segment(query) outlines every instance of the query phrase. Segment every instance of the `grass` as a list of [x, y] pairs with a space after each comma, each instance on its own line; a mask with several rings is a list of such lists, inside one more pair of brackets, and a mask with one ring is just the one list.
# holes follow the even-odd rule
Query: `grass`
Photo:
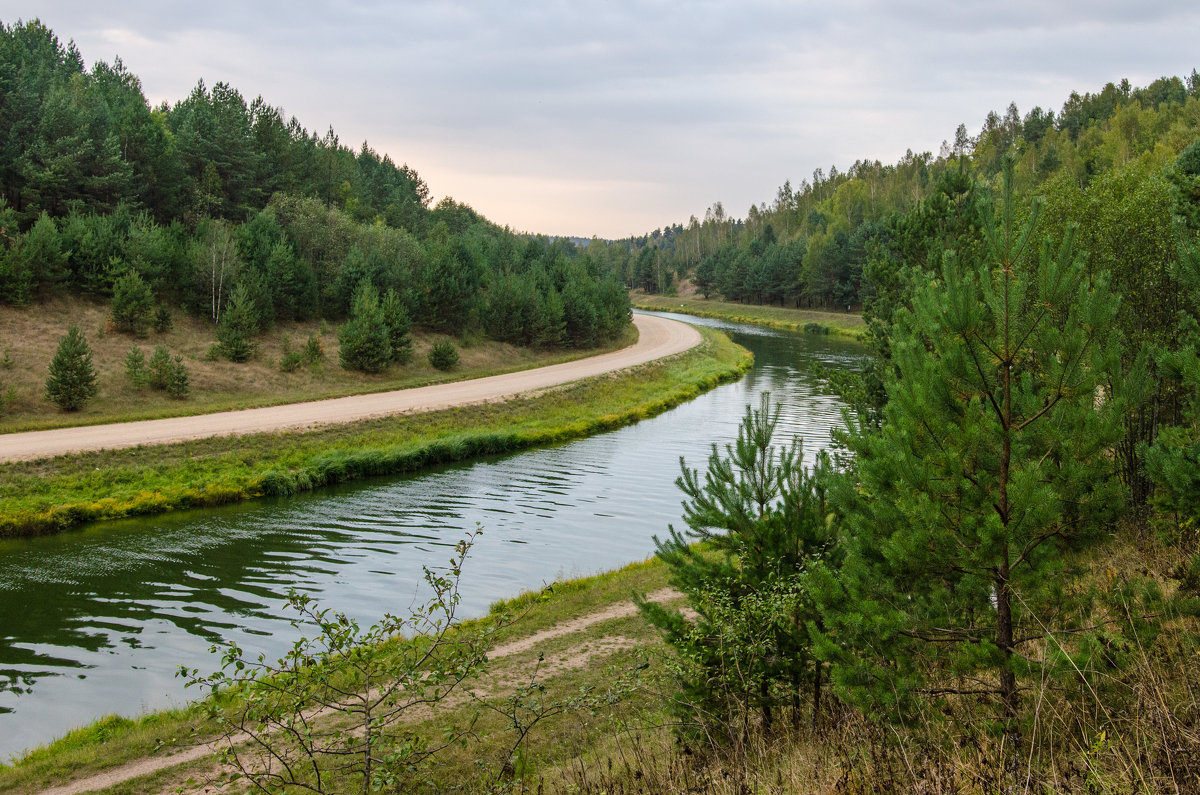
[[[1130, 664], [1114, 671], [1101, 694], [1051, 685], [1025, 694], [1028, 718], [1021, 747], [1013, 748], [1004, 736], [988, 729], [977, 701], [944, 701], [906, 724], [887, 724], [834, 703], [818, 729], [784, 727], [768, 734], [750, 720], [738, 748], [711, 749], [676, 742], [663, 692], [671, 690], [664, 645], [649, 624], [635, 613], [619, 615], [492, 661], [475, 686], [480, 698], [452, 702], [408, 724], [425, 736], [436, 737], [445, 726], [473, 721], [474, 737], [465, 747], [450, 750], [422, 774], [432, 792], [688, 793], [739, 795], [743, 793], [986, 793], [1004, 791], [1039, 793], [1200, 792], [1200, 666], [1196, 666], [1196, 619], [1176, 616], [1161, 621], [1162, 634], [1153, 645], [1130, 650]], [[164, 755], [188, 746], [211, 730], [200, 707], [131, 719], [106, 717], [0, 770], [0, 792], [29, 793], [148, 755]], [[522, 638], [662, 587], [668, 581], [667, 567], [654, 559], [593, 577], [557, 583], [545, 592], [523, 594], [493, 606], [490, 617], [515, 613], [522, 617], [495, 637], [499, 643]], [[1187, 555], [1132, 528], [1115, 528], [1109, 543], [1078, 561], [1078, 587], [1149, 575], [1170, 584], [1172, 571]], [[605, 697], [537, 722], [518, 758], [509, 757], [514, 736], [504, 711], [513, 709], [512, 690], [535, 675], [542, 689], [525, 721], [537, 710], [578, 700], [582, 692]], [[108, 793], [171, 791], [212, 768], [199, 762], [115, 786]]]
[[796, 309], [774, 306], [764, 306], [723, 301], [715, 299], [706, 299], [698, 295], [678, 296], [650, 295], [635, 291], [630, 297], [635, 308], [654, 311], [675, 312], [785, 330], [824, 334], [831, 333], [861, 338], [866, 334], [866, 326], [860, 314]]
[[[9, 766], [0, 765], [0, 791], [17, 794], [31, 793], [108, 770], [145, 757], [167, 757], [215, 736], [216, 726], [205, 703], [198, 703], [183, 709], [154, 712], [135, 718], [108, 716], [79, 729], [46, 746], [31, 751]], [[627, 602], [632, 592], [652, 592], [666, 585], [667, 569], [654, 559], [595, 576], [555, 583], [542, 592], [526, 593], [494, 605], [488, 616], [461, 624], [460, 631], [471, 631], [506, 613], [521, 616], [494, 636], [498, 643], [526, 637], [567, 620], [584, 616], [618, 602]], [[520, 681], [531, 673], [540, 653], [550, 659], [565, 652], [583, 653], [604, 648], [601, 641], [616, 634], [643, 643], [657, 642], [651, 627], [635, 615], [605, 621], [489, 665], [483, 685], [497, 690], [497, 683]], [[507, 739], [500, 715], [489, 709], [475, 728], [484, 741], [469, 752], [454, 753], [437, 772], [445, 783], [467, 779], [476, 783], [491, 776], [503, 761], [499, 757]], [[547, 699], [564, 698], [586, 686], [602, 687], [609, 673], [609, 664], [632, 668], [637, 654], [621, 650], [603, 665], [569, 668], [565, 677], [548, 678]], [[212, 759], [207, 758], [105, 789], [109, 793], [137, 793], [161, 789], [169, 792], [212, 767]], [[543, 759], [558, 759], [556, 749], [571, 723], [589, 723], [574, 715], [547, 722], [533, 737], [532, 753]], [[464, 702], [422, 722], [421, 727], [435, 737], [447, 721], [458, 720], [478, 705]], [[607, 723], [591, 720], [593, 731], [607, 729]], [[474, 564], [468, 559], [466, 577]], [[477, 759], [496, 763], [481, 766]]]
[[720, 383], [739, 377], [750, 365], [750, 355], [719, 332], [705, 330], [702, 345], [683, 354], [626, 371], [568, 385], [531, 397], [409, 416], [401, 415], [307, 432], [263, 434], [234, 438], [219, 438], [152, 447], [85, 453], [37, 461], [0, 464], [0, 537], [57, 532], [87, 522], [215, 505], [264, 496], [282, 496], [369, 476], [416, 471], [432, 465], [557, 443], [612, 429], [658, 414]]
[[[233, 363], [222, 359], [208, 360], [206, 354], [216, 341], [214, 326], [206, 320], [176, 310], [172, 330], [139, 339], [108, 329], [108, 305], [77, 298], [58, 298], [27, 307], [0, 306], [0, 433], [198, 414], [383, 391], [486, 376], [566, 361], [633, 344], [636, 332], [631, 327], [625, 337], [605, 349], [569, 352], [523, 348], [488, 340], [454, 340], [460, 354], [460, 365], [449, 374], [432, 368], [426, 356], [435, 343], [451, 338], [415, 329], [413, 355], [409, 364], [375, 375], [346, 371], [338, 365], [337, 327], [323, 322], [281, 323], [256, 338], [257, 352], [249, 362]], [[43, 394], [49, 363], [69, 324], [79, 324], [90, 345], [98, 375], [99, 396], [78, 412], [62, 413]], [[190, 379], [190, 394], [186, 400], [172, 400], [159, 390], [132, 388], [125, 374], [125, 357], [133, 345], [141, 349], [148, 360], [158, 344], [183, 357]], [[318, 365], [284, 373], [280, 368], [286, 336], [291, 351], [300, 352], [311, 334], [319, 338], [326, 355]], [[11, 387], [12, 403], [3, 398]]]

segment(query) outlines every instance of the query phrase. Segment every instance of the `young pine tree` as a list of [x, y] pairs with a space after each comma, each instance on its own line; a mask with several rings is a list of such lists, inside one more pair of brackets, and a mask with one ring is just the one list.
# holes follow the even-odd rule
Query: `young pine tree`
[[1037, 205], [1023, 227], [1015, 223], [1011, 162], [1006, 169], [1000, 219], [985, 209], [983, 258], [962, 265], [948, 253], [940, 274], [916, 296], [912, 311], [897, 310], [891, 345], [893, 366], [883, 379], [887, 397], [881, 430], [852, 425], [845, 440], [857, 457], [857, 477], [840, 482], [836, 495], [845, 515], [844, 562], [837, 577], [822, 577], [819, 589], [828, 626], [818, 650], [833, 662], [841, 694], [877, 712], [903, 711], [922, 695], [971, 694], [991, 699], [1008, 730], [1015, 730], [1025, 687], [1056, 671], [1081, 671], [1096, 663], [1086, 600], [1072, 601], [1071, 554], [1101, 538], [1120, 494], [1110, 453], [1121, 428], [1115, 397], [1101, 392], [1118, 357], [1112, 322], [1118, 306], [1102, 273], [1089, 279], [1068, 235], [1055, 250], [1047, 240], [1031, 273], [1021, 266], [1036, 221]]
[[92, 361], [92, 353], [86, 339], [78, 327], [73, 325], [62, 339], [50, 364], [49, 375], [45, 388], [46, 397], [64, 411], [77, 411], [97, 394], [96, 373]]
[[111, 308], [111, 318], [118, 331], [140, 337], [145, 337], [154, 312], [154, 298], [151, 289], [136, 271], [129, 270], [117, 279], [113, 288], [113, 298]]
[[837, 526], [828, 520], [824, 485], [831, 472], [828, 457], [821, 454], [811, 472], [804, 470], [799, 443], [780, 448], [772, 443], [779, 416], [765, 394], [757, 411], [748, 405], [736, 442], [722, 453], [714, 445], [704, 477], [685, 466], [677, 484], [689, 499], [684, 504], [688, 531], [671, 530], [666, 540], [656, 539], [658, 557], [670, 568], [672, 583], [685, 594], [698, 617], [688, 622], [679, 611], [641, 600], [638, 606], [678, 652], [676, 676], [680, 692], [676, 702], [683, 724], [702, 727], [709, 738], [725, 734], [734, 742], [744, 720], [756, 713], [769, 728], [779, 707], [790, 708], [793, 722], [799, 721], [802, 701], [811, 693], [811, 714], [814, 724], [819, 714], [823, 671], [811, 652], [809, 623], [817, 620], [803, 578], [808, 565], [831, 554]]
[[351, 307], [351, 317], [339, 331], [339, 357], [341, 365], [344, 369], [373, 373], [383, 372], [393, 359], [393, 354], [390, 330], [379, 302], [377, 290], [369, 280], [362, 279], [354, 294]]
[[389, 289], [385, 294], [381, 305], [381, 309], [390, 340], [392, 361], [399, 364], [406, 364], [412, 359], [413, 340], [409, 332], [411, 325], [407, 311], [404, 304], [395, 290]]
[[217, 335], [221, 353], [233, 362], [245, 362], [253, 355], [255, 348], [253, 337], [258, 333], [260, 326], [258, 310], [249, 292], [244, 285], [240, 284], [231, 291], [229, 300], [218, 326]]

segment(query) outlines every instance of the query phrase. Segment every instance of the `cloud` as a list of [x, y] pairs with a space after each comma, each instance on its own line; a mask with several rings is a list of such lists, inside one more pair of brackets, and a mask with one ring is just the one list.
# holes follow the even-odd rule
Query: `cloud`
[[452, 194], [500, 223], [547, 233], [627, 235], [696, 214], [718, 199], [734, 214], [774, 195], [776, 186], [836, 163], [843, 169], [859, 158], [895, 161], [906, 149], [935, 151], [961, 121], [976, 131], [987, 112], [1016, 101], [1022, 113], [1036, 104], [1056, 111], [1071, 90], [1093, 91], [1124, 76], [1141, 85], [1161, 75], [1191, 73], [1200, 12], [1191, 2], [1126, 3], [1113, 0], [990, 4], [921, 0], [846, 2], [598, 0], [575, 2], [212, 2], [192, 4], [41, 0], [27, 11], [3, 11], [6, 23], [38, 15], [64, 39], [74, 38], [88, 60], [120, 54], [153, 101], [182, 99], [199, 78], [228, 81], [250, 98], [260, 94], [318, 132], [332, 125], [345, 143], [365, 140], [422, 173], [436, 195]]

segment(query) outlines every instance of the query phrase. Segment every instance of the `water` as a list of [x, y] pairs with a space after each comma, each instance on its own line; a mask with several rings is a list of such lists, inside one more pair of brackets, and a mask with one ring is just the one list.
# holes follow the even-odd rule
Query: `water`
[[188, 695], [174, 672], [181, 665], [214, 671], [220, 663], [209, 647], [228, 640], [278, 657], [296, 636], [280, 608], [289, 587], [308, 592], [324, 606], [344, 611], [368, 625], [386, 611], [399, 613], [413, 603], [421, 584], [422, 567], [446, 564], [463, 534], [479, 525], [485, 528], [466, 564], [462, 588], [464, 614], [480, 614], [491, 603], [558, 578], [596, 573], [653, 555], [653, 536], [680, 522], [679, 457], [702, 469], [712, 443], [732, 441], [746, 407], [767, 390], [783, 403], [780, 431], [803, 437], [807, 451], [825, 447], [841, 410], [835, 399], [821, 393], [811, 370], [814, 361], [836, 367], [854, 366], [862, 348], [835, 338], [797, 335], [689, 317], [689, 322], [723, 328], [756, 355], [755, 368], [736, 384], [725, 385], [656, 418], [620, 430], [563, 445], [429, 471], [416, 476], [382, 478], [295, 497], [159, 517], [106, 523], [53, 537], [0, 542], [0, 759], [47, 741], [105, 714], [127, 714], [182, 704]]

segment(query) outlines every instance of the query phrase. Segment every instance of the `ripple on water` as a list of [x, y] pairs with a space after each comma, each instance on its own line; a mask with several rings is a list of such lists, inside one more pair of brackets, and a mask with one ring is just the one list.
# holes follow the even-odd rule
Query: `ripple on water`
[[463, 575], [462, 614], [482, 613], [491, 602], [560, 577], [593, 573], [652, 555], [654, 535], [680, 523], [681, 495], [674, 485], [681, 456], [690, 467], [703, 468], [713, 443], [731, 443], [747, 405], [769, 390], [781, 404], [779, 432], [801, 438], [810, 454], [827, 444], [830, 428], [841, 422], [839, 402], [821, 392], [810, 371], [814, 362], [830, 367], [856, 366], [856, 346], [826, 337], [803, 337], [700, 319], [699, 324], [731, 329], [738, 341], [755, 351], [756, 366], [743, 380], [716, 389], [649, 421], [572, 443], [435, 469], [423, 475], [376, 479], [288, 499], [266, 500], [207, 511], [111, 523], [62, 536], [0, 544], [0, 757], [48, 740], [99, 715], [181, 703], [185, 695], [173, 672], [180, 666], [216, 669], [209, 645], [236, 641], [248, 651], [277, 657], [294, 641], [293, 611], [281, 609], [288, 588], [301, 590], [369, 625], [386, 611], [400, 614], [423, 598], [422, 566], [445, 566], [464, 533], [483, 526]]

